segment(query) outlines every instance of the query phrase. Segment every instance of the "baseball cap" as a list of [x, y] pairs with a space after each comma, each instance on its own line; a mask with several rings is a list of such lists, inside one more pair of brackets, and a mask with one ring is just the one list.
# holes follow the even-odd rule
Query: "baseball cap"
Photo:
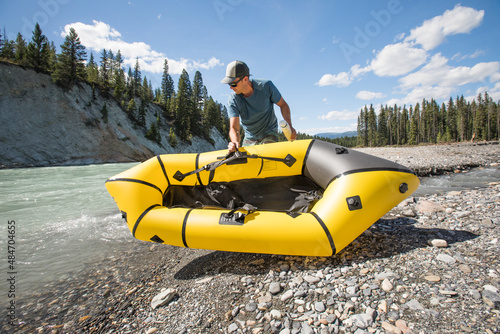
[[228, 84], [236, 80], [237, 78], [250, 75], [248, 66], [243, 62], [238, 60], [232, 62], [227, 65], [226, 73], [226, 77], [222, 79], [222, 83]]

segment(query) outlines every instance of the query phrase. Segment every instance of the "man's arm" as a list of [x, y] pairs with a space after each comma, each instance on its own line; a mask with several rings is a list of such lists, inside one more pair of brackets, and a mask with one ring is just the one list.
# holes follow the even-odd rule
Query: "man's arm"
[[240, 134], [240, 121], [239, 117], [231, 117], [229, 121], [230, 128], [229, 130], [229, 134], [230, 142], [228, 145], [228, 152], [232, 152], [236, 151], [239, 147], [240, 139], [241, 139]]
[[280, 107], [282, 116], [284, 120], [288, 123], [291, 129], [291, 140], [295, 140], [297, 136], [297, 135], [296, 131], [292, 125], [291, 118], [291, 114], [289, 106], [283, 98], [281, 97], [280, 102], [279, 100], [276, 104]]

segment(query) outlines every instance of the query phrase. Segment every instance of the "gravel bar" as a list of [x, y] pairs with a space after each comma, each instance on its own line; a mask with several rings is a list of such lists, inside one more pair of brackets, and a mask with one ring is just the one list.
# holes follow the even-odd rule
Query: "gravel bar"
[[[123, 250], [92, 265], [76, 275], [46, 285], [38, 291], [17, 301], [15, 325], [8, 324], [3, 311], [1, 330], [6, 333], [168, 333], [275, 333], [279, 334], [340, 333], [440, 333], [500, 333], [500, 182], [492, 182], [487, 187], [409, 198], [385, 215], [340, 253], [330, 257], [303, 257], [237, 253], [189, 249], [138, 241], [125, 243]], [[364, 148], [358, 150], [394, 161], [412, 168], [420, 176], [463, 171], [472, 167], [487, 166], [498, 168], [500, 161], [500, 146], [498, 142], [405, 147]]]

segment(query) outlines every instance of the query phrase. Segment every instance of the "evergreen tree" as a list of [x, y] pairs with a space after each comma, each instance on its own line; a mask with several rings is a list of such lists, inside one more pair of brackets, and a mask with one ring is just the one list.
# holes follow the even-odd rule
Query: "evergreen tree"
[[15, 54], [15, 42], [7, 38], [5, 30], [5, 26], [4, 28], [4, 37], [2, 41], [1, 40], [0, 53], [0, 57], [9, 60], [14, 60], [16, 59]]
[[128, 71], [128, 73], [126, 79], [126, 98], [129, 99], [134, 97], [134, 92], [133, 77], [131, 68], [129, 66]]
[[18, 33], [16, 39], [14, 47], [15, 57], [16, 61], [21, 65], [25, 65], [26, 61], [27, 45], [23, 37], [20, 33]]
[[381, 105], [381, 109], [378, 118], [378, 143], [383, 146], [387, 145], [388, 140], [387, 125], [387, 118], [386, 111]]
[[171, 128], [170, 126], [169, 135], [169, 144], [174, 148], [178, 145], [178, 141], [174, 131], [172, 126]]
[[137, 56], [135, 66], [134, 65], [133, 79], [133, 96], [139, 96], [139, 93], [141, 85], [141, 77], [142, 79], [139, 61]]
[[99, 82], [99, 70], [97, 65], [94, 59], [93, 53], [91, 52], [89, 61], [88, 62], [86, 66], [87, 80], [90, 83], [92, 87], [95, 87]]
[[100, 86], [102, 91], [106, 96], [109, 92], [110, 86], [110, 70], [109, 72], [110, 67], [108, 54], [106, 49], [103, 49], [103, 50], [101, 54], [100, 62], [101, 64], [99, 70], [99, 78]]
[[368, 146], [372, 147], [378, 145], [377, 140], [377, 119], [375, 111], [372, 104], [370, 107], [368, 113], [368, 123], [367, 121], [368, 127]]
[[66, 37], [64, 42], [61, 46], [61, 52], [58, 56], [55, 71], [53, 74], [54, 81], [65, 88], [71, 88], [76, 82], [85, 80], [85, 63], [86, 53], [85, 48], [81, 43], [79, 38], [74, 28], [70, 28], [69, 34]]
[[204, 91], [204, 87], [201, 73], [198, 71], [196, 71], [193, 81], [192, 90], [192, 109], [190, 113], [190, 125], [191, 133], [199, 133], [201, 134], [204, 130], [204, 135], [208, 137], [208, 131], [211, 129], [201, 129], [202, 114], [204, 102], [204, 97], [203, 93]]
[[170, 101], [174, 94], [175, 90], [174, 86], [174, 82], [172, 78], [169, 73], [168, 59], [164, 59], [164, 63], [162, 79], [161, 87], [162, 99], [162, 103], [166, 110], [167, 116], [173, 116], [168, 114], [172, 111], [169, 107], [169, 105]]
[[38, 23], [36, 23], [35, 28], [33, 32], [32, 41], [28, 44], [27, 51], [27, 61], [29, 65], [39, 72], [45, 72], [49, 71], [49, 60], [50, 54], [48, 41], [45, 35], [43, 35], [42, 31]]
[[126, 89], [126, 80], [123, 68], [122, 67], [124, 60], [119, 49], [116, 55], [113, 60], [112, 85], [114, 89], [113, 94], [118, 101], [121, 101], [125, 93]]
[[177, 96], [176, 99], [176, 115], [175, 122], [176, 132], [181, 140], [188, 141], [192, 135], [190, 127], [190, 112], [193, 108], [192, 103], [192, 90], [191, 85], [187, 71], [184, 68], [179, 79]]

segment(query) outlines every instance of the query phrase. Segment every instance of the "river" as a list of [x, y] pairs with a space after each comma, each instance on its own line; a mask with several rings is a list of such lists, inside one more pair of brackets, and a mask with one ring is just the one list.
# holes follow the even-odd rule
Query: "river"
[[[20, 296], [27, 295], [51, 281], [65, 278], [77, 273], [87, 264], [91, 264], [134, 242], [141, 242], [132, 237], [113, 200], [106, 190], [104, 184], [106, 179], [136, 164], [116, 164], [0, 170], [0, 210], [2, 217], [0, 228], [1, 265], [0, 296], [7, 296], [11, 284], [2, 277], [14, 275], [16, 294]], [[485, 186], [488, 182], [500, 180], [500, 168], [478, 168], [468, 172], [434, 177], [423, 178], [421, 186], [414, 196]], [[15, 262], [9, 263], [9, 256], [15, 256]], [[9, 254], [7, 246], [10, 242], [11, 246]], [[12, 226], [16, 228], [7, 229]]]

